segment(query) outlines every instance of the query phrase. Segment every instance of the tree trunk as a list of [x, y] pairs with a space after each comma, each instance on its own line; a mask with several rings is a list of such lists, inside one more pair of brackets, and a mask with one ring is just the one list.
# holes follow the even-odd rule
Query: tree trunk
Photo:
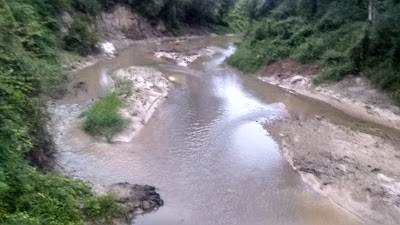
[[369, 9], [368, 18], [369, 22], [373, 23], [375, 22], [376, 14], [376, 0], [369, 0]]

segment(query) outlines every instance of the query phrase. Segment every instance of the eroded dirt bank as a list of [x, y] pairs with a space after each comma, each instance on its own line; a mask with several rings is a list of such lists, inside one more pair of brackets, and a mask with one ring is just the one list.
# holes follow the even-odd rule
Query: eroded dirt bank
[[[118, 4], [108, 11], [102, 13], [97, 19], [97, 24], [98, 30], [101, 36], [102, 42], [97, 45], [99, 52], [79, 59], [71, 62], [67, 60], [64, 63], [63, 67], [65, 71], [72, 72], [91, 66], [99, 62], [103, 59], [110, 59], [119, 55], [119, 52], [134, 44], [145, 43], [158, 43], [173, 42], [178, 43], [192, 39], [200, 38], [207, 35], [211, 35], [205, 28], [199, 27], [190, 27], [182, 29], [180, 37], [175, 37], [172, 33], [167, 30], [165, 25], [162, 20], [156, 21], [151, 21], [133, 10], [129, 7], [122, 4]], [[69, 21], [74, 19], [69, 17]]]
[[362, 76], [349, 76], [336, 83], [322, 84], [317, 86], [313, 84], [313, 79], [320, 71], [316, 65], [302, 65], [292, 61], [282, 60], [274, 63], [264, 69], [261, 73], [259, 78], [266, 82], [277, 85], [295, 94], [299, 94], [323, 101], [334, 107], [339, 109], [352, 116], [400, 130], [400, 108], [393, 104], [389, 97], [377, 90], [369, 83], [367, 79]]
[[400, 219], [400, 161], [399, 140], [389, 140], [352, 130], [332, 123], [326, 120], [292, 118], [292, 117], [264, 125], [278, 142], [283, 155], [295, 170], [299, 171], [304, 181], [322, 194], [360, 217], [368, 224], [397, 224]]
[[[363, 219], [366, 224], [400, 224], [400, 136], [386, 133], [378, 130], [369, 134], [363, 132], [363, 128], [357, 127], [356, 120], [353, 127], [346, 127], [339, 125], [322, 115], [315, 115], [315, 117], [304, 117], [293, 115], [284, 119], [265, 124], [266, 128], [278, 142], [283, 155], [295, 170], [299, 171], [304, 181], [316, 190], [351, 212]], [[391, 105], [389, 99], [383, 94], [371, 87], [365, 79], [360, 77], [349, 77], [338, 83], [317, 87], [312, 84], [312, 79], [318, 72], [318, 68], [311, 65], [304, 66], [288, 61], [280, 61], [267, 68], [259, 79], [277, 85], [294, 95], [300, 94], [326, 102], [352, 116], [396, 129], [400, 128], [398, 112], [398, 107]]]

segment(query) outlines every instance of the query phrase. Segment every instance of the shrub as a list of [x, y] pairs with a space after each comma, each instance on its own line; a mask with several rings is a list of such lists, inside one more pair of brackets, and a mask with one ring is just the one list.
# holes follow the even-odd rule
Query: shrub
[[114, 194], [110, 194], [108, 195], [103, 195], [105, 196], [87, 198], [87, 199], [84, 205], [84, 211], [87, 217], [95, 221], [103, 220], [104, 223], [110, 224], [111, 221], [115, 218], [119, 216], [123, 213], [118, 203], [118, 196]]
[[321, 56], [324, 65], [338, 64], [346, 62], [345, 61], [347, 56], [344, 53], [336, 51], [336, 50], [329, 49], [324, 53], [322, 57]]
[[99, 136], [105, 136], [109, 142], [114, 135], [122, 130], [127, 122], [122, 116], [119, 111], [123, 103], [119, 96], [115, 93], [111, 93], [102, 98], [96, 102], [94, 104], [88, 111], [84, 113], [85, 117], [83, 127], [86, 132], [92, 135]]
[[70, 4], [76, 10], [83, 13], [87, 13], [93, 16], [95, 16], [99, 13], [102, 8], [102, 6], [99, 2], [99, 0], [72, 0]]
[[310, 63], [320, 59], [320, 57], [325, 51], [327, 47], [326, 44], [323, 39], [319, 38], [309, 38], [302, 44], [296, 48], [295, 49], [292, 56], [291, 57], [296, 60], [302, 63]]
[[353, 62], [344, 62], [346, 63], [332, 65], [324, 68], [321, 75], [317, 78], [316, 77], [317, 84], [318, 82], [329, 81], [337, 81], [341, 80], [344, 76], [351, 74], [353, 74], [357, 72], [357, 68], [355, 66]]
[[68, 35], [64, 37], [64, 41], [65, 49], [76, 52], [82, 55], [87, 55], [91, 53], [96, 50], [96, 45], [100, 39], [94, 21], [88, 16], [83, 14], [79, 14], [70, 27]]

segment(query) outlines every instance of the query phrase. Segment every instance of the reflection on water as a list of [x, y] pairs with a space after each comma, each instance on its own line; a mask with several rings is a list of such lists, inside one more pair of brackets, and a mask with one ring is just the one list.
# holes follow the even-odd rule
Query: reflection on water
[[[292, 225], [347, 225], [358, 224], [354, 218], [341, 210], [333, 204], [309, 190], [301, 181], [298, 175], [281, 157], [276, 143], [262, 127], [259, 123], [281, 117], [288, 113], [284, 100], [278, 101], [268, 98], [270, 91], [253, 84], [254, 80], [242, 77], [222, 64], [225, 57], [233, 53], [234, 48], [226, 45], [231, 40], [217, 38], [212, 40], [183, 44], [189, 46], [202, 44], [206, 46], [217, 43], [224, 43], [218, 47], [210, 47], [202, 52], [206, 53], [189, 68], [181, 68], [148, 56], [145, 46], [134, 47], [122, 56], [120, 63], [118, 58], [78, 73], [75, 77], [92, 77], [90, 82], [96, 83], [96, 77], [106, 67], [115, 69], [118, 65], [122, 66], [139, 64], [144, 65], [154, 65], [168, 75], [176, 77], [180, 84], [171, 93], [165, 103], [148, 124], [131, 143], [111, 145], [97, 142], [79, 131], [78, 123], [66, 132], [59, 144], [63, 151], [58, 162], [76, 176], [96, 183], [107, 184], [123, 181], [134, 183], [156, 185], [166, 204], [156, 212], [137, 218], [134, 224], [145, 225], [173, 225], [178, 224], [199, 225]], [[68, 99], [69, 102], [80, 102], [96, 93], [88, 93], [86, 97]], [[277, 93], [282, 99], [287, 98], [282, 92]], [[256, 91], [248, 91], [255, 87]]]

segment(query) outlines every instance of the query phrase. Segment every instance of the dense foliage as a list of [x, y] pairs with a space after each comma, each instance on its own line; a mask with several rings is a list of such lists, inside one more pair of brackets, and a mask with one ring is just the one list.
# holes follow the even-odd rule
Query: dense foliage
[[31, 163], [42, 169], [48, 169], [54, 150], [51, 138], [47, 129], [47, 119], [43, 111], [44, 106], [41, 99], [41, 94], [53, 92], [60, 81], [61, 70], [58, 56], [62, 41], [58, 34], [57, 16], [62, 8], [62, 2], [51, 0], [0, 0], [0, 7], [0, 224], [18, 225], [67, 224], [82, 224], [85, 219], [110, 219], [118, 214], [118, 209], [115, 196], [96, 197], [87, 185], [81, 182], [57, 175], [38, 171]]
[[246, 34], [238, 49], [237, 53], [228, 59], [229, 63], [247, 72], [255, 72], [263, 66], [281, 58], [288, 58], [305, 63], [317, 63], [322, 67], [322, 73], [316, 81], [338, 80], [349, 74], [357, 74], [361, 72], [371, 79], [377, 86], [389, 92], [394, 99], [400, 103], [400, 74], [399, 70], [400, 42], [400, 1], [394, 0], [338, 0], [334, 1], [322, 0], [244, 0], [239, 3], [231, 16], [236, 21], [232, 24]]

